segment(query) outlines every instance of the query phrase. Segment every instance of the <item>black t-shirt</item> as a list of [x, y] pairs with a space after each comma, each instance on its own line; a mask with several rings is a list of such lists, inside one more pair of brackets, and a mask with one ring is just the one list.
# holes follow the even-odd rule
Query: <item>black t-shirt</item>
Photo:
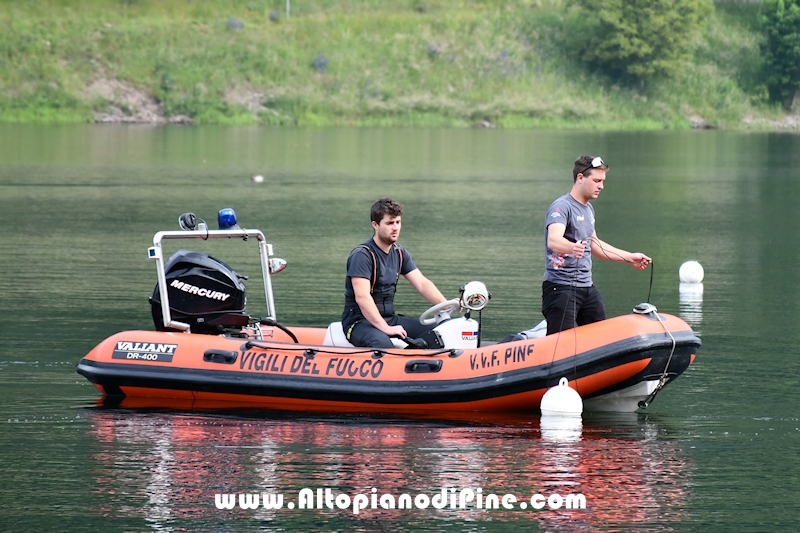
[[[388, 253], [384, 252], [371, 238], [351, 252], [347, 262], [347, 273], [345, 287], [345, 312], [342, 319], [347, 315], [354, 315], [363, 316], [356, 302], [351, 277], [360, 277], [370, 280], [372, 287], [372, 296], [382, 316], [388, 317], [394, 314], [393, 299], [400, 275], [405, 275], [417, 268], [408, 251], [401, 245], [394, 243]], [[377, 277], [373, 280], [373, 271]]]

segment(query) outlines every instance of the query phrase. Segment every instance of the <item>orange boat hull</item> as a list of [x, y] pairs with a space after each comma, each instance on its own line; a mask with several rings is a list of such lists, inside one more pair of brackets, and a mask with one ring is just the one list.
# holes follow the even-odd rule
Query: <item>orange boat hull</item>
[[323, 346], [324, 328], [290, 328], [298, 343], [279, 328], [262, 327], [262, 339], [165, 332], [125, 331], [104, 340], [80, 361], [77, 371], [91, 381], [106, 396], [136, 398], [167, 398], [209, 402], [227, 402], [268, 408], [356, 412], [425, 411], [491, 411], [518, 412], [538, 410], [543, 393], [565, 376], [584, 399], [601, 397], [646, 381], [655, 381], [665, 376], [667, 383], [682, 373], [693, 361], [700, 341], [685, 322], [674, 316], [661, 314], [662, 321], [632, 313], [554, 335], [470, 349], [442, 350], [379, 350]]

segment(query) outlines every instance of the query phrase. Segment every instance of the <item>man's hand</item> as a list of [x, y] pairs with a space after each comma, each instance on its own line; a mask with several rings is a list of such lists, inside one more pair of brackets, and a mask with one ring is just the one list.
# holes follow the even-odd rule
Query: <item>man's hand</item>
[[573, 247], [572, 254], [576, 259], [580, 259], [584, 255], [585, 251], [585, 241], [581, 240], [575, 242]]
[[642, 270], [646, 269], [652, 262], [652, 259], [645, 255], [641, 253], [632, 253], [630, 257], [629, 263], [636, 268]]
[[403, 339], [407, 338], [407, 333], [404, 328], [400, 324], [395, 326], [389, 326], [384, 332], [390, 337], [394, 336]]

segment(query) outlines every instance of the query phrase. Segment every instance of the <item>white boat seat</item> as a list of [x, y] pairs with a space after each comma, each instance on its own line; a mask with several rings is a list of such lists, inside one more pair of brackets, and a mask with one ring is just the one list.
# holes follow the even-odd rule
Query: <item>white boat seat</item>
[[345, 335], [341, 321], [332, 323], [328, 326], [323, 344], [327, 346], [353, 347]]
[[[355, 347], [349, 341], [345, 335], [341, 321], [330, 323], [327, 329], [323, 344], [327, 346], [348, 347]], [[393, 345], [397, 348], [405, 348], [407, 345], [402, 339], [396, 338], [391, 338]]]
[[527, 338], [541, 338], [546, 336], [547, 328], [547, 323], [544, 319], [533, 328], [520, 332]]

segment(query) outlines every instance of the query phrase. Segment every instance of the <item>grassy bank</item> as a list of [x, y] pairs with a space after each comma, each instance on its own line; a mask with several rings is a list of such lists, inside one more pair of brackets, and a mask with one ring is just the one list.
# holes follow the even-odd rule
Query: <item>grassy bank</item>
[[287, 20], [284, 0], [192, 0], [160, 2], [156, 0], [16, 1], [0, 0], [0, 122], [167, 122], [320, 126], [328, 125], [471, 126], [646, 129], [702, 127], [749, 128], [793, 127], [795, 120], [765, 102], [765, 91], [758, 79], [760, 62], [754, 4], [718, 4], [681, 79], [632, 88], [618, 85], [570, 60], [567, 8], [563, 0], [363, 0], [295, 0]]

